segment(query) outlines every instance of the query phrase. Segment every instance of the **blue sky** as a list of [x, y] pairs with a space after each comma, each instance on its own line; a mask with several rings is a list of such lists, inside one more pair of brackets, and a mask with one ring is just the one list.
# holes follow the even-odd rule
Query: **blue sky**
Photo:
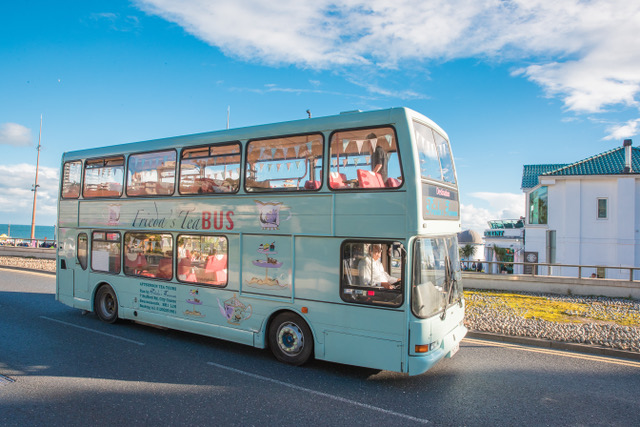
[[345, 1], [338, 4], [329, 1], [185, 0], [97, 1], [28, 1], [4, 3], [0, 17], [0, 186], [0, 223], [29, 224], [40, 115], [44, 116], [40, 161], [37, 225], [54, 225], [60, 156], [64, 151], [222, 129], [230, 106], [232, 128], [304, 118], [308, 108], [315, 117], [356, 109], [366, 110], [403, 106], [422, 112], [443, 127], [451, 138], [461, 193], [463, 228], [484, 229], [488, 219], [513, 218], [524, 214], [524, 201], [520, 186], [523, 164], [573, 162], [621, 145], [624, 138], [635, 138], [640, 128], [638, 101], [640, 89], [640, 4], [626, 0], [591, 1], [545, 0], [510, 1], [438, 0], [425, 2], [398, 0]]

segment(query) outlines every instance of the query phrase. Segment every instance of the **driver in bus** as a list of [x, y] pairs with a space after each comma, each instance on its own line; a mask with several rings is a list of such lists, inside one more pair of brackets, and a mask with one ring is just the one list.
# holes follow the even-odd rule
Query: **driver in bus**
[[400, 279], [393, 277], [386, 272], [381, 262], [382, 246], [379, 244], [374, 244], [370, 246], [369, 255], [360, 260], [358, 264], [358, 270], [361, 286], [365, 286], [382, 287], [386, 289], [396, 289]]

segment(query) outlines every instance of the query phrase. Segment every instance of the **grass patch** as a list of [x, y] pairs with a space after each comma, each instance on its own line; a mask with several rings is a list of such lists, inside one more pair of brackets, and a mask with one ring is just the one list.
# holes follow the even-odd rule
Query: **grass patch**
[[499, 315], [523, 317], [527, 319], [536, 318], [552, 322], [567, 323], [613, 323], [623, 326], [640, 326], [640, 315], [639, 304], [631, 300], [582, 297], [568, 297], [534, 294], [477, 290], [464, 290], [468, 313], [486, 313], [491, 312]]

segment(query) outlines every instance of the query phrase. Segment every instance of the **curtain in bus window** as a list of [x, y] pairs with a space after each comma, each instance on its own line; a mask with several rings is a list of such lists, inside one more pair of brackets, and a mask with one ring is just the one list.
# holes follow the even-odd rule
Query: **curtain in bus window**
[[194, 283], [218, 286], [224, 286], [227, 284], [228, 270], [228, 259], [227, 240], [224, 236], [178, 235], [177, 264], [177, 277], [179, 281], [184, 282]]
[[323, 134], [307, 134], [281, 137], [277, 138], [251, 141], [247, 148], [247, 160], [245, 186], [247, 192], [282, 191], [295, 191], [316, 190], [321, 187], [323, 178], [322, 174], [323, 160]]
[[180, 177], [179, 190], [180, 194], [200, 194], [233, 193], [237, 192], [239, 188], [240, 166], [240, 144], [218, 144], [214, 146], [193, 148], [183, 150], [180, 165]]
[[401, 186], [403, 179], [395, 133], [392, 127], [373, 128], [338, 131], [334, 132], [331, 137], [331, 160], [329, 170], [329, 187], [334, 190], [381, 188], [396, 188]]
[[173, 194], [174, 190], [176, 159], [176, 152], [172, 150], [158, 152], [129, 155], [127, 179], [127, 196], [160, 196]]
[[64, 164], [62, 186], [62, 193], [61, 195], [63, 199], [74, 198], [78, 198], [80, 194], [80, 185], [82, 164], [81, 161], [74, 161], [72, 162], [68, 162]]
[[92, 237], [91, 256], [91, 266], [92, 270], [117, 274], [120, 272], [120, 263], [121, 251], [120, 234], [116, 232], [94, 232]]
[[85, 164], [83, 196], [86, 198], [111, 197], [120, 197], [122, 193], [124, 177], [124, 157], [116, 157], [114, 158], [107, 158], [87, 160]]

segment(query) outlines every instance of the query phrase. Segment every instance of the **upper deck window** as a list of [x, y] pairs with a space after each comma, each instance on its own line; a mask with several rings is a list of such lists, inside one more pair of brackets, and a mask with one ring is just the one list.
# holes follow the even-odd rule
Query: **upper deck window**
[[331, 161], [329, 177], [329, 187], [334, 190], [345, 190], [357, 188], [396, 188], [402, 185], [403, 179], [395, 133], [392, 127], [380, 127], [375, 128], [335, 131], [331, 137]]
[[124, 156], [116, 157], [87, 160], [85, 164], [83, 196], [86, 198], [109, 197], [120, 197], [122, 193], [124, 177]]
[[247, 147], [246, 176], [245, 186], [247, 192], [275, 191], [318, 190], [321, 186], [322, 181], [323, 145], [323, 134], [309, 134], [303, 135], [290, 136], [250, 141]]
[[63, 170], [62, 193], [62, 199], [67, 199], [78, 198], [80, 194], [81, 176], [82, 165], [81, 161], [74, 161], [72, 162], [65, 162]]
[[186, 149], [182, 153], [180, 165], [180, 179], [179, 190], [180, 194], [201, 194], [224, 193], [233, 193], [238, 192], [240, 172], [240, 147], [238, 143]]
[[173, 194], [175, 182], [176, 152], [172, 150], [158, 152], [137, 154], [129, 156], [127, 179], [127, 196], [164, 196]]
[[424, 124], [414, 121], [415, 142], [417, 146], [419, 158], [420, 168], [422, 178], [442, 181], [454, 184], [456, 183], [455, 176], [449, 142], [440, 134]]

